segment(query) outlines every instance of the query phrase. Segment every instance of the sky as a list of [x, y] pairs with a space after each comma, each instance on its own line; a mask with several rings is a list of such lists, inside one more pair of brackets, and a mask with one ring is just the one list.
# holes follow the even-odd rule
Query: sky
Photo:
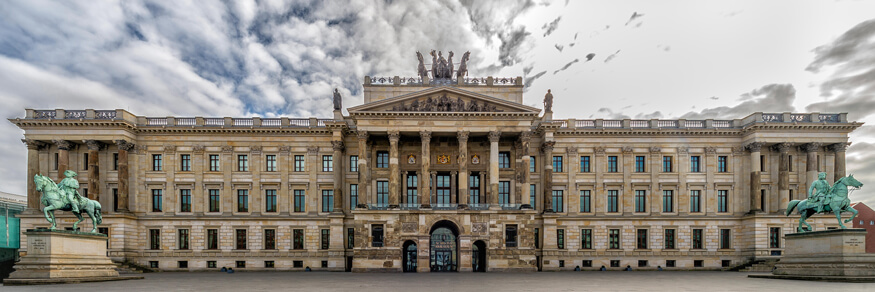
[[[416, 51], [471, 52], [470, 76], [525, 77], [524, 104], [541, 108], [547, 88], [554, 92], [554, 118], [728, 119], [744, 117], [754, 112], [848, 112], [849, 120], [867, 123], [852, 134], [847, 156], [848, 171], [865, 183], [875, 183], [875, 13], [875, 1], [603, 1], [535, 0], [495, 1], [473, 0], [373, 1], [70, 1], [0, 0], [0, 115], [7, 118], [23, 117], [25, 109], [123, 109], [145, 116], [330, 117], [332, 90], [338, 87], [346, 108], [363, 103], [361, 84], [364, 76], [416, 76]], [[0, 165], [0, 191], [24, 194], [26, 186], [26, 147], [20, 142], [23, 132], [9, 122], [0, 124]], [[875, 206], [875, 196], [865, 188], [852, 194], [852, 200]]]

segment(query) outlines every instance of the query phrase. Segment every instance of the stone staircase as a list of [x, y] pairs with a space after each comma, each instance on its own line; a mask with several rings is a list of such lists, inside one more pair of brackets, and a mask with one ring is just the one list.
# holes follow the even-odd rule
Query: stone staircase
[[759, 260], [755, 261], [749, 266], [745, 268], [738, 270], [744, 272], [772, 272], [776, 264], [780, 260], [776, 259], [770, 259], [766, 260]]

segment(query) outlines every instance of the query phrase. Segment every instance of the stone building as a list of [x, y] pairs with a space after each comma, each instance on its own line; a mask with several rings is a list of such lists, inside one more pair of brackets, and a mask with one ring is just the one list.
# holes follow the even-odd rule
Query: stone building
[[[28, 178], [40, 172], [58, 180], [65, 169], [78, 170], [83, 194], [102, 203], [111, 258], [131, 260], [163, 270], [201, 270], [231, 266], [243, 269], [362, 271], [543, 271], [632, 267], [639, 269], [719, 269], [782, 255], [782, 235], [795, 231], [796, 219], [782, 214], [788, 200], [807, 197], [807, 186], [820, 170], [828, 173], [829, 181], [845, 175], [845, 153], [849, 133], [862, 124], [848, 121], [845, 113], [757, 113], [731, 120], [660, 120], [552, 119], [552, 112], [523, 105], [523, 78], [467, 78], [428, 80], [427, 74], [414, 78], [364, 77], [364, 104], [348, 108], [348, 116], [336, 109], [332, 118], [144, 117], [122, 110], [27, 110], [24, 117], [9, 120], [23, 130], [28, 152]], [[32, 181], [28, 181], [28, 213], [21, 216], [23, 228], [46, 227]], [[834, 226], [835, 218], [811, 220], [817, 230]], [[74, 220], [67, 212], [59, 212], [64, 227]]]

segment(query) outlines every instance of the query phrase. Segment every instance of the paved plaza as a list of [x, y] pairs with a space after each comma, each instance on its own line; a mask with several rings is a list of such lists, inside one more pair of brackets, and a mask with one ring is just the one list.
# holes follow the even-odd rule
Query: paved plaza
[[875, 291], [875, 283], [837, 283], [785, 280], [755, 279], [747, 277], [748, 273], [730, 272], [566, 272], [544, 273], [423, 273], [417, 274], [383, 273], [276, 272], [239, 272], [234, 274], [218, 273], [148, 273], [143, 280], [40, 286], [1, 287], [2, 292], [33, 291], [123, 291], [129, 292], [142, 291], [243, 291], [247, 292], [287, 290], [296, 291], [431, 291], [479, 291], [484, 292], [505, 291], [724, 291]]

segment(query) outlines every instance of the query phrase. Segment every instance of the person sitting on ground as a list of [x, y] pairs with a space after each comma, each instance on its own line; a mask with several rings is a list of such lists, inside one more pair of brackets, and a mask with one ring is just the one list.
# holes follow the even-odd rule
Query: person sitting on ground
[[227, 273], [234, 273], [234, 272], [233, 268], [231, 268], [229, 267], [227, 271]]
[[630, 265], [627, 265], [626, 269], [625, 267], [625, 271], [632, 271], [632, 269]]
[[658, 271], [662, 271], [663, 270], [661, 266], [658, 266], [657, 269]]
[[600, 268], [600, 271], [606, 271], [606, 268], [603, 264]]
[[580, 266], [576, 266], [574, 270], [575, 271], [581, 271], [581, 270]]
[[308, 272], [312, 271], [310, 267], [308, 265], [305, 269], [306, 272]]
[[226, 267], [222, 267], [221, 270], [221, 272], [227, 272], [227, 268]]

